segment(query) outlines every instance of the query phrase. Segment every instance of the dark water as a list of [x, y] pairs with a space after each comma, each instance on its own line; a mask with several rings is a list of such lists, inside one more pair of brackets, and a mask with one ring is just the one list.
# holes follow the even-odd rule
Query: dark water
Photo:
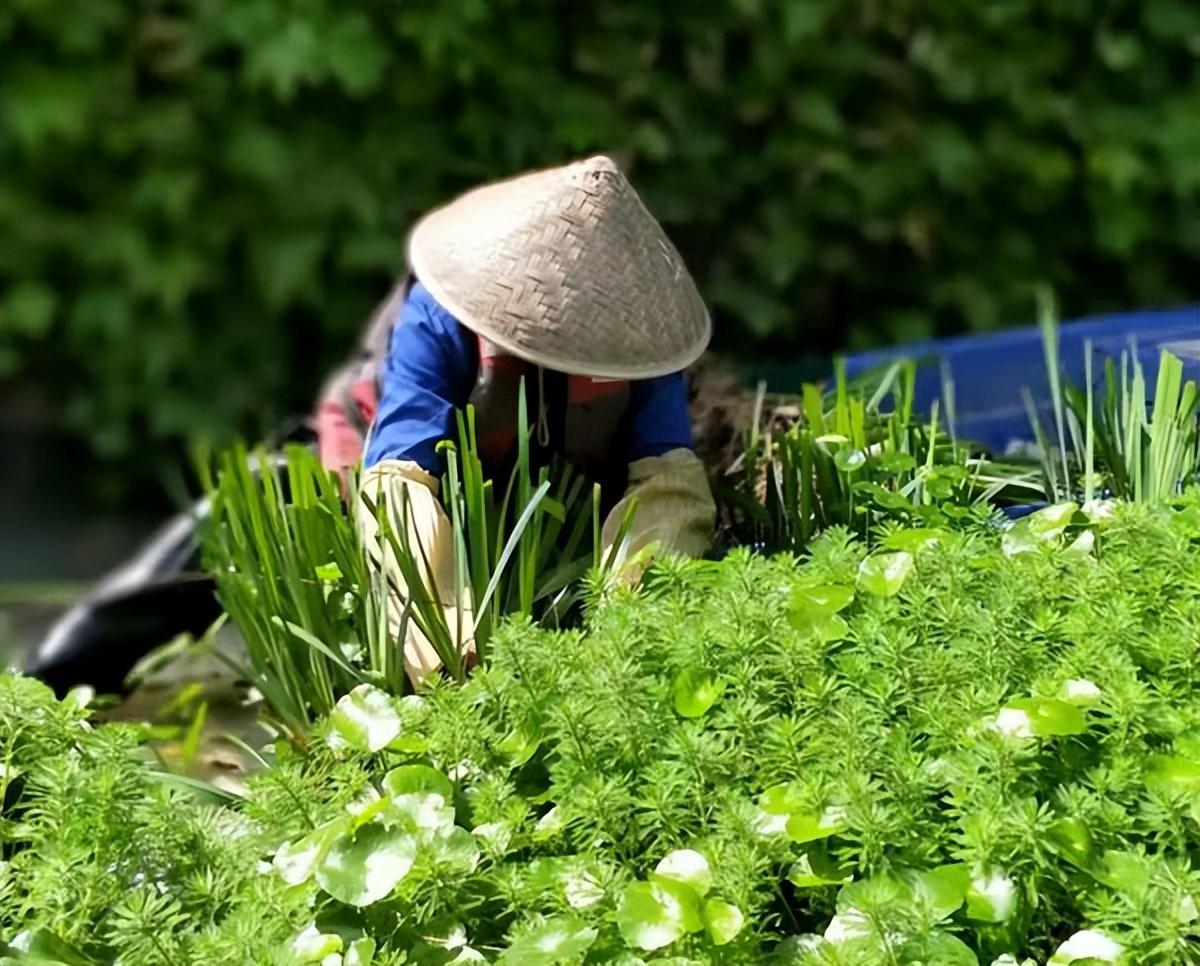
[[171, 508], [162, 488], [151, 487], [149, 492], [128, 495], [121, 510], [111, 497], [113, 477], [119, 480], [121, 469], [90, 458], [77, 442], [53, 431], [33, 412], [0, 394], [0, 666], [18, 662], [25, 650], [39, 640], [55, 617], [94, 580], [125, 559], [167, 514]]

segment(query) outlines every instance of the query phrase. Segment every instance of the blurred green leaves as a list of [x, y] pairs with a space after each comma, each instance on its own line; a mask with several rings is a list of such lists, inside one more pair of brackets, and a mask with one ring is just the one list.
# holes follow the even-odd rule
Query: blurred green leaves
[[1067, 0], [883, 5], [841, 0], [745, 0], [727, 5], [561, 4], [545, 0], [416, 0], [402, 4], [316, 0], [150, 5], [13, 0], [0, 11], [0, 167], [0, 376], [42, 385], [69, 425], [115, 456], [150, 439], [257, 432], [280, 416], [307, 408], [326, 368], [343, 355], [401, 263], [404, 232], [422, 211], [475, 182], [601, 150], [615, 151], [692, 266], [718, 319], [718, 345], [801, 353], [1025, 321], [1033, 282], [1053, 284], [1069, 315], [1194, 298], [1189, 268], [1200, 252], [1200, 127], [1194, 55], [1200, 12], [1182, 0], [1116, 1], [1100, 12]]

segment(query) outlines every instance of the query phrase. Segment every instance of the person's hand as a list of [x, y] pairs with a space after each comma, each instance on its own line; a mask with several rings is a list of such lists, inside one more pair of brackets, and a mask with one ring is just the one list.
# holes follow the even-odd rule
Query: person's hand
[[[405, 631], [404, 652], [406, 671], [414, 688], [419, 688], [430, 676], [443, 668], [443, 664], [429, 638], [410, 611]], [[475, 619], [472, 608], [449, 605], [442, 608], [443, 620], [452, 640], [456, 640], [458, 653], [462, 655], [462, 666], [464, 670], [474, 667], [479, 661], [474, 635]]]

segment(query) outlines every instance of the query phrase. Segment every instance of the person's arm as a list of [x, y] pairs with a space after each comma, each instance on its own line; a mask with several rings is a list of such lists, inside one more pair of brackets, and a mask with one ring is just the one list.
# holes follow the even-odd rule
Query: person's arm
[[[438, 479], [443, 467], [437, 444], [455, 435], [455, 410], [466, 404], [473, 376], [473, 361], [467, 339], [457, 322], [418, 285], [411, 290], [393, 330], [388, 357], [381, 376], [382, 390], [378, 410], [367, 441], [358, 518], [370, 565], [389, 582], [389, 616], [392, 633], [399, 634], [409, 592], [390, 541], [382, 539], [372, 507], [384, 505], [395, 533], [403, 533], [423, 574], [424, 589], [442, 606], [448, 626], [464, 648], [468, 646], [473, 625], [471, 601], [455, 601], [454, 546], [451, 525], [438, 499]], [[406, 670], [415, 685], [441, 665], [432, 645], [410, 617], [404, 644]]]
[[605, 553], [614, 543], [629, 507], [634, 504], [632, 524], [624, 543], [617, 549], [619, 566], [653, 543], [661, 550], [700, 557], [712, 546], [716, 511], [705, 470], [692, 449], [692, 435], [684, 374], [677, 373], [631, 384], [630, 433], [628, 454], [629, 476], [626, 492], [610, 513], [602, 530]]

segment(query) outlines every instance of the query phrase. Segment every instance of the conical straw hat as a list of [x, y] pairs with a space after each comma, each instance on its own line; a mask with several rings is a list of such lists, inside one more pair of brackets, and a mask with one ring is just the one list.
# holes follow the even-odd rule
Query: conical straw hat
[[611, 159], [597, 157], [558, 168], [531, 173], [473, 190], [422, 218], [409, 238], [410, 267], [436, 300], [468, 328], [509, 352], [535, 364], [569, 374], [618, 379], [646, 378], [684, 369], [702, 353], [712, 333], [709, 316], [682, 258]]

